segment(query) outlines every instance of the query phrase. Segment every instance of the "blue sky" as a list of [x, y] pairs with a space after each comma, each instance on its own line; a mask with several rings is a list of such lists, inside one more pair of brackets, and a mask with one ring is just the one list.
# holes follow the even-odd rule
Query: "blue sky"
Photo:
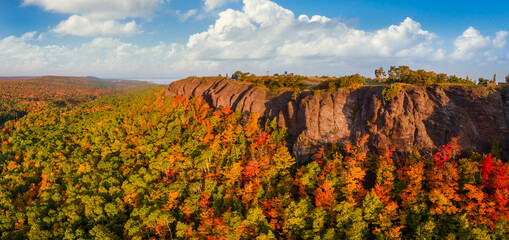
[[229, 73], [239, 70], [261, 74], [287, 71], [305, 75], [343, 75], [357, 73], [372, 76], [375, 68], [379, 66], [403, 65], [476, 78], [497, 75], [499, 81], [509, 73], [509, 48], [506, 43], [509, 29], [509, 4], [501, 1], [395, 1], [347, 0], [343, 1], [323, 0], [307, 1], [299, 0], [100, 0], [0, 0], [0, 76], [27, 75], [68, 75], [129, 78], [175, 78], [193, 75], [213, 75]]

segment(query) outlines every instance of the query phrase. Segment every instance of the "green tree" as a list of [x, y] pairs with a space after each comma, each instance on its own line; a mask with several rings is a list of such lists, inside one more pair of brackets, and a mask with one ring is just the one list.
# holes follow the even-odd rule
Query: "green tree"
[[375, 76], [378, 81], [381, 81], [382, 78], [386, 76], [386, 74], [383, 68], [384, 67], [379, 67], [381, 68], [375, 69]]
[[490, 83], [490, 80], [486, 79], [481, 77], [481, 78], [478, 79], [478, 85], [486, 86], [489, 81]]

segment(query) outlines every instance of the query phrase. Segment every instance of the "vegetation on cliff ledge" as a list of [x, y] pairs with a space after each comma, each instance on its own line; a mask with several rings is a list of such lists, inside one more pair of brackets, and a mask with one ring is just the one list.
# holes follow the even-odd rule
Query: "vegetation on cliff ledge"
[[[449, 75], [442, 73], [436, 73], [432, 71], [428, 71], [421, 69], [417, 70], [413, 70], [406, 66], [391, 66], [387, 72], [381, 67], [375, 70], [375, 78], [369, 78], [358, 74], [336, 77], [322, 76], [324, 77], [306, 77], [292, 74], [288, 75], [257, 76], [248, 72], [237, 71], [232, 75], [232, 79], [236, 81], [252, 84], [259, 87], [265, 87], [272, 91], [278, 91], [284, 89], [292, 89], [297, 92], [307, 85], [312, 85], [307, 87], [317, 91], [335, 91], [342, 88], [356, 88], [368, 85], [372, 85], [376, 86], [397, 83], [403, 83], [416, 85], [450, 84], [475, 86], [477, 84], [468, 77], [464, 78], [458, 77], [454, 75]], [[490, 81], [483, 78], [479, 78], [479, 85], [485, 85]]]
[[264, 76], [257, 76], [248, 72], [244, 73], [240, 71], [238, 71], [233, 74], [235, 80], [252, 84], [258, 87], [265, 87], [272, 91], [278, 91], [284, 89], [289, 89], [298, 90], [304, 86], [304, 81], [309, 78], [303, 76], [297, 75], [286, 75]]
[[354, 74], [354, 75], [339, 77], [340, 78], [330, 78], [326, 81], [319, 84], [313, 89], [318, 90], [336, 91], [337, 89], [344, 88], [357, 88], [362, 86], [366, 84], [366, 82], [367, 78], [358, 74]]
[[391, 66], [387, 72], [384, 71], [383, 66], [375, 70], [375, 74], [376, 78], [374, 80], [386, 82], [391, 83], [400, 82], [410, 84], [419, 84], [423, 85], [440, 84], [451, 84], [476, 85], [469, 77], [465, 78], [458, 77], [454, 75], [448, 75], [444, 73], [436, 73], [432, 71], [428, 71], [421, 69], [417, 70], [413, 70], [408, 66]]
[[402, 90], [402, 86], [399, 84], [390, 84], [386, 86], [385, 86], [382, 91], [382, 98], [384, 103], [388, 103], [391, 100], [398, 96], [401, 90]]

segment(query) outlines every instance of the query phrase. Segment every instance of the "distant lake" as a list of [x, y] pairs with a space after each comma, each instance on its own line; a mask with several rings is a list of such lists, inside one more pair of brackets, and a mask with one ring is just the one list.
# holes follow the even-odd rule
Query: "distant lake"
[[136, 78], [138, 79], [130, 79], [132, 80], [136, 80], [149, 82], [162, 85], [169, 85], [171, 82], [176, 81], [181, 79], [183, 78], [164, 78], [146, 79], [142, 79]]

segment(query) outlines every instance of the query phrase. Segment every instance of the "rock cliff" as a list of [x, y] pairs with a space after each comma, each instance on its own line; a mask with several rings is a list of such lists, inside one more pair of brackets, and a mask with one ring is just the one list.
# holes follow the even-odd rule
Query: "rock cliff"
[[509, 88], [493, 89], [478, 87], [450, 86], [410, 86], [403, 88], [399, 95], [388, 103], [383, 104], [381, 87], [363, 87], [356, 89], [342, 89], [332, 92], [313, 93], [309, 91], [302, 92], [296, 99], [292, 99], [293, 91], [271, 92], [265, 89], [231, 81], [195, 78], [188, 78], [171, 84], [168, 89], [169, 95], [185, 95], [189, 97], [202, 96], [211, 106], [219, 108], [228, 106], [246, 113], [254, 111], [268, 119], [278, 118], [278, 124], [286, 126], [291, 137], [290, 143], [297, 160], [304, 163], [320, 144], [353, 142], [365, 134], [369, 134], [368, 146], [371, 151], [378, 153], [390, 147], [396, 147], [399, 154], [409, 153], [414, 146], [425, 154], [430, 153], [438, 147], [447, 143], [454, 137], [460, 136], [459, 144], [466, 150], [489, 152], [493, 140], [498, 140], [505, 154], [503, 159], [509, 159]]

